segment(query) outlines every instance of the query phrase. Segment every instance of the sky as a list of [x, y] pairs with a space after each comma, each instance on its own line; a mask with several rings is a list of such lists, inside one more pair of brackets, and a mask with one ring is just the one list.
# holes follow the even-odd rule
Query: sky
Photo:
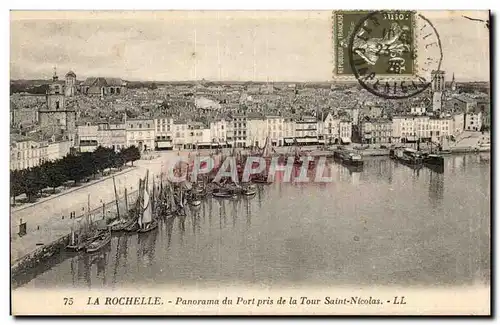
[[[133, 12], [33, 11], [29, 12], [11, 11], [10, 79], [50, 79], [56, 66], [60, 78], [70, 69], [75, 72], [79, 81], [91, 76], [118, 77], [127, 80], [145, 80], [168, 81], [184, 80], [285, 81], [332, 81], [333, 56], [331, 11], [165, 11], [161, 12], [143, 11]], [[430, 11], [421, 13], [433, 23], [441, 39], [443, 54], [442, 68], [447, 74], [446, 80], [450, 80], [453, 72], [457, 81], [489, 81], [489, 35], [484, 23], [464, 19], [462, 15], [482, 19], [488, 19], [488, 11], [457, 12]]]

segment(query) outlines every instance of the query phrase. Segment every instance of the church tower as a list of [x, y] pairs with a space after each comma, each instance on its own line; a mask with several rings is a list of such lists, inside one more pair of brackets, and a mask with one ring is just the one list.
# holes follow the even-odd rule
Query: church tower
[[65, 106], [65, 99], [63, 91], [63, 85], [58, 80], [56, 69], [54, 67], [54, 74], [52, 79], [52, 83], [49, 86], [46, 96], [46, 100], [48, 109], [52, 111], [56, 111], [63, 110]]
[[451, 85], [451, 89], [452, 91], [456, 91], [456, 84], [455, 80], [454, 73], [453, 73]]
[[66, 74], [65, 79], [65, 96], [67, 97], [71, 97], [75, 96], [76, 84], [76, 74], [72, 71], [70, 71]]
[[441, 70], [433, 70], [431, 73], [432, 92], [443, 92], [445, 89], [445, 72]]
[[66, 98], [64, 92], [64, 81], [59, 81], [56, 71], [54, 67], [54, 73], [51, 84], [50, 84], [46, 93], [46, 104], [39, 107], [39, 120], [41, 128], [54, 133], [67, 134], [69, 139], [73, 141], [76, 130], [76, 111], [72, 108], [67, 108]]
[[432, 94], [433, 98], [432, 103], [432, 112], [440, 112], [442, 108], [442, 103], [443, 93], [445, 89], [445, 72], [441, 70], [433, 70], [431, 73], [431, 78]]

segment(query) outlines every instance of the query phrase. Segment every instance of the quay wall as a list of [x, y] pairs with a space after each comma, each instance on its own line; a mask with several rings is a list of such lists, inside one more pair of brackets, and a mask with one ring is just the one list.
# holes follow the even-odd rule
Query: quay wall
[[25, 270], [36, 267], [42, 261], [51, 257], [67, 246], [69, 241], [69, 234], [61, 237], [55, 240], [49, 244], [41, 246], [35, 250], [26, 255], [17, 261], [11, 268], [11, 278], [21, 273]]
[[[60, 237], [52, 238], [47, 238], [47, 242], [26, 253], [25, 255], [12, 262], [11, 269], [11, 276], [15, 276], [22, 273], [26, 270], [34, 267], [44, 260], [50, 258], [68, 245], [71, 232], [71, 227], [68, 227], [66, 234]], [[93, 209], [90, 213], [92, 221], [96, 226], [101, 228], [106, 226], [109, 222], [117, 217], [116, 203], [115, 201], [111, 201], [98, 208]], [[128, 194], [128, 200], [129, 210], [133, 206], [138, 196], [138, 190]], [[125, 211], [125, 198], [123, 197], [118, 201], [120, 212]], [[86, 215], [82, 214], [74, 220], [81, 220]], [[23, 238], [18, 239], [23, 241]]]

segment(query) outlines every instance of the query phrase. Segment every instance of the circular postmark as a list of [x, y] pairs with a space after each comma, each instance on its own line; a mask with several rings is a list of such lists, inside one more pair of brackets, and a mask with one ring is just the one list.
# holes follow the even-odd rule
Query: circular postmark
[[[357, 23], [349, 39], [348, 49], [350, 66], [355, 77], [363, 88], [375, 95], [389, 99], [403, 99], [418, 95], [430, 87], [441, 66], [442, 58], [442, 50], [439, 35], [431, 22], [420, 14], [410, 11], [375, 11], [368, 14]], [[417, 53], [423, 53], [422, 57], [418, 57]]]

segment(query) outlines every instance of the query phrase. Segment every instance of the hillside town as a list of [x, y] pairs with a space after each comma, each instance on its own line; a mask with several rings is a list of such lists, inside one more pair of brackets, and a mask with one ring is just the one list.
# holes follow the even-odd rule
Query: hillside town
[[445, 83], [445, 71], [433, 71], [433, 84], [427, 91], [413, 98], [400, 101], [389, 101], [372, 95], [353, 84], [330, 84], [316, 85], [285, 83], [238, 83], [216, 84], [204, 80], [194, 83], [174, 83], [129, 89], [126, 82], [118, 78], [93, 77], [79, 82], [73, 70], [66, 73], [64, 80], [60, 80], [55, 69], [45, 95], [17, 93], [11, 95], [10, 121], [11, 129], [11, 170], [20, 170], [37, 166], [47, 161], [55, 161], [71, 153], [95, 151], [99, 146], [119, 151], [134, 145], [143, 153], [155, 150], [179, 150], [201, 148], [230, 147], [243, 148], [262, 147], [269, 136], [273, 146], [310, 145], [336, 145], [356, 143], [379, 145], [420, 142], [441, 145], [445, 142], [452, 144], [467, 130], [477, 134], [490, 128], [490, 105], [489, 94], [478, 91], [463, 93], [457, 85], [453, 75], [451, 83]]

